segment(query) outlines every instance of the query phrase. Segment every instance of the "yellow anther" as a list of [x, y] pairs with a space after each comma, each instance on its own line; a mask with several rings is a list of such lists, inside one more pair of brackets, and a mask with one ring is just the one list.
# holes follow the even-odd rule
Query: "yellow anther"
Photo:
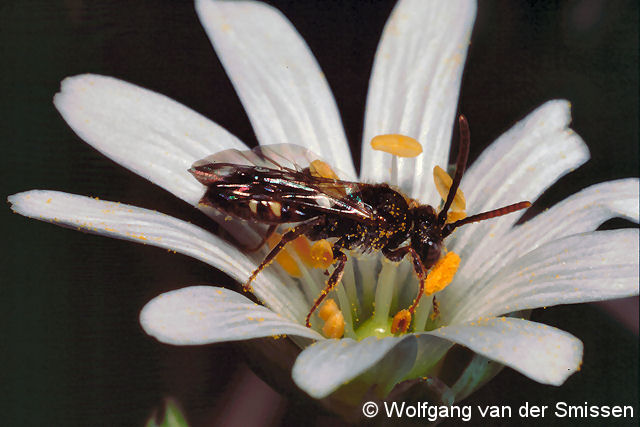
[[331, 298], [327, 298], [318, 311], [318, 315], [322, 320], [326, 321], [335, 313], [340, 311], [338, 307], [336, 301]]
[[[290, 275], [294, 277], [301, 277], [302, 275], [299, 267], [292, 256], [285, 247], [276, 257], [275, 261]], [[281, 236], [277, 233], [274, 233], [268, 238], [267, 242], [270, 248], [273, 248], [280, 240]]]
[[463, 219], [467, 216], [465, 211], [449, 211], [447, 215], [447, 220], [445, 222], [450, 223]]
[[325, 269], [329, 267], [333, 262], [332, 245], [325, 239], [314, 242], [311, 248], [311, 259], [313, 260], [315, 268], [321, 268]]
[[[446, 200], [453, 181], [451, 177], [439, 166], [435, 166], [433, 170], [433, 175], [436, 188], [442, 199]], [[466, 204], [463, 192], [459, 187], [450, 208], [450, 212], [463, 211], [466, 209]]]
[[374, 137], [371, 141], [371, 145], [374, 150], [383, 151], [399, 157], [415, 157], [422, 153], [422, 146], [418, 141], [411, 137], [397, 134], [388, 134], [384, 135], [379, 135]]
[[402, 333], [406, 332], [409, 327], [412, 318], [411, 314], [408, 309], [403, 309], [396, 314], [393, 318], [391, 328], [391, 333], [395, 334], [398, 333]]
[[339, 179], [338, 177], [332, 169], [328, 164], [320, 160], [315, 160], [310, 163], [309, 167], [311, 175], [313, 176], [334, 179]]
[[304, 236], [300, 236], [290, 243], [293, 248], [299, 257], [308, 268], [315, 268], [315, 263], [311, 257], [311, 245], [308, 239]]
[[[320, 160], [315, 160], [310, 163], [309, 168], [311, 175], [322, 178], [326, 178], [335, 180], [339, 179], [337, 175], [330, 166], [326, 163]], [[325, 184], [323, 187], [323, 191], [335, 197], [340, 198], [344, 197], [346, 193], [344, 186], [340, 185]]]
[[460, 264], [460, 257], [454, 252], [449, 252], [438, 261], [429, 272], [426, 281], [424, 295], [430, 295], [440, 291], [450, 284]]
[[324, 336], [328, 338], [341, 338], [344, 333], [345, 324], [343, 315], [342, 315], [341, 311], [336, 311], [326, 322], [322, 329]]

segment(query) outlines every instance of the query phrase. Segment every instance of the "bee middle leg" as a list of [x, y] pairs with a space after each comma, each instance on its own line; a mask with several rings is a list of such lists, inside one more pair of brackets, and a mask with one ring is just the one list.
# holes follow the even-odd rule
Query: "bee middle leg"
[[311, 328], [310, 320], [311, 316], [320, 305], [326, 297], [335, 287], [341, 280], [344, 272], [344, 268], [347, 260], [345, 253], [340, 250], [337, 246], [339, 242], [336, 242], [332, 248], [333, 252], [334, 263], [338, 263], [327, 282], [326, 286], [316, 300], [307, 315], [305, 323], [307, 327]]
[[272, 262], [279, 252], [283, 250], [286, 244], [294, 240], [298, 237], [310, 231], [313, 227], [322, 223], [323, 219], [322, 217], [317, 217], [300, 224], [283, 234], [280, 240], [272, 249], [262, 262], [252, 273], [243, 286], [243, 290], [250, 292], [251, 290], [251, 284], [258, 274], [267, 266]]

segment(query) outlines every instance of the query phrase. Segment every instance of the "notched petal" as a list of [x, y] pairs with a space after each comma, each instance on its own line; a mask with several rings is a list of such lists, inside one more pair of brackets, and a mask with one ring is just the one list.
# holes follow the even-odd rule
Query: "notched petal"
[[172, 291], [158, 296], [145, 305], [140, 315], [140, 322], [145, 332], [164, 343], [178, 345], [197, 345], [228, 341], [233, 341], [264, 337], [280, 338], [286, 335], [294, 335], [314, 339], [323, 339], [315, 331], [293, 322], [235, 292], [222, 288], [207, 286], [195, 286]]
[[559, 386], [572, 374], [579, 369], [582, 358], [583, 346], [580, 340], [568, 333], [549, 326], [521, 319], [503, 317], [499, 318], [483, 318], [462, 324], [448, 326], [427, 333], [465, 346], [475, 352], [512, 368], [540, 383]]

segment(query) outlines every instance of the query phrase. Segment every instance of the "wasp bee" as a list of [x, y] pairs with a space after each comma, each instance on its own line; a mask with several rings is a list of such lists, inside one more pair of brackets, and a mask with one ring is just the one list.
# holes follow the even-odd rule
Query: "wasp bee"
[[281, 238], [251, 275], [243, 286], [246, 291], [251, 290], [251, 282], [284, 248], [286, 244], [303, 235], [311, 240], [334, 239], [331, 248], [335, 267], [328, 280], [325, 288], [317, 298], [306, 316], [306, 326], [310, 328], [310, 318], [328, 294], [341, 280], [347, 258], [345, 251], [358, 250], [362, 252], [381, 251], [386, 258], [397, 262], [409, 255], [419, 282], [418, 293], [408, 310], [409, 316], [395, 331], [404, 332], [408, 329], [413, 314], [423, 294], [428, 272], [443, 255], [443, 240], [459, 226], [511, 213], [530, 206], [529, 202], [518, 203], [451, 222], [447, 222], [447, 215], [457, 191], [466, 166], [469, 150], [469, 128], [465, 116], [459, 116], [460, 140], [455, 173], [444, 204], [440, 210], [410, 199], [385, 183], [373, 184], [340, 180], [329, 167], [329, 173], [316, 170], [326, 163], [317, 163], [317, 157], [304, 148], [290, 144], [284, 144], [258, 147], [248, 151], [226, 150], [196, 162], [189, 171], [207, 188], [200, 202], [233, 217], [268, 225], [266, 235], [255, 249], [263, 245], [280, 224], [296, 223]]

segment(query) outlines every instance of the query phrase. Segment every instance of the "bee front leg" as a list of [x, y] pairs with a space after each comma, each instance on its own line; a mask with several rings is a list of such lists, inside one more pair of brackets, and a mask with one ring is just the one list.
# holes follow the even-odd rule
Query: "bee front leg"
[[243, 291], [252, 292], [251, 284], [258, 274], [275, 259], [279, 252], [283, 250], [286, 244], [294, 240], [298, 237], [305, 234], [315, 226], [320, 224], [324, 221], [323, 217], [317, 217], [300, 224], [283, 234], [281, 239], [273, 248], [258, 267], [253, 272], [243, 286]]
[[336, 242], [332, 248], [333, 252], [334, 263], [337, 263], [336, 267], [328, 280], [325, 288], [317, 298], [306, 317], [306, 326], [310, 328], [310, 319], [315, 310], [319, 307], [328, 294], [334, 289], [336, 285], [340, 282], [344, 272], [344, 269], [347, 259], [346, 255], [339, 249], [335, 246], [340, 242]]

